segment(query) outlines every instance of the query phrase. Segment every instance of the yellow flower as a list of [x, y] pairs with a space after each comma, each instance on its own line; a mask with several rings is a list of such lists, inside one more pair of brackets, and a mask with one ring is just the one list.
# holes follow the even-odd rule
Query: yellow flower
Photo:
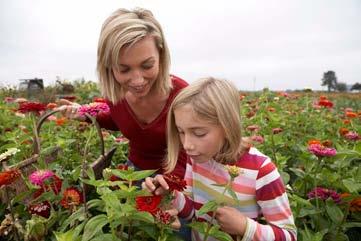
[[242, 169], [240, 167], [233, 165], [226, 165], [225, 167], [232, 179], [233, 178], [234, 178], [238, 176], [243, 173]]

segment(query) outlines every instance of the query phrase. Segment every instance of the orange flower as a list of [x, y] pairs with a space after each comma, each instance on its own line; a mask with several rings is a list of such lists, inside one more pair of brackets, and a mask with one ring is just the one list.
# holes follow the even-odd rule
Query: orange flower
[[344, 121], [343, 119], [343, 124], [347, 125], [351, 123], [351, 121], [347, 119], [345, 119]]
[[46, 108], [51, 110], [57, 107], [57, 104], [55, 103], [48, 103], [46, 107]]
[[343, 128], [343, 127], [339, 129], [339, 133], [342, 137], [343, 136], [349, 132], [350, 131], [346, 128]]
[[353, 112], [349, 112], [351, 111], [345, 113], [346, 117], [351, 118], [356, 118], [357, 117], [357, 113]]
[[8, 185], [12, 183], [14, 181], [21, 175], [20, 171], [16, 169], [14, 169], [10, 170], [4, 171], [0, 173], [0, 187], [2, 187], [4, 185]]
[[243, 100], [245, 97], [245, 95], [240, 94], [239, 97], [240, 100]]
[[61, 126], [65, 124], [67, 120], [67, 118], [66, 117], [63, 117], [59, 118], [55, 120], [56, 124], [56, 125]]
[[321, 141], [316, 139], [312, 139], [308, 141], [308, 145], [317, 144], [321, 144]]
[[361, 197], [356, 197], [358, 198], [353, 199], [350, 204], [350, 211], [353, 212], [361, 212]]
[[74, 187], [69, 187], [71, 188], [68, 188], [64, 191], [62, 200], [60, 202], [61, 206], [62, 206], [67, 209], [70, 208], [77, 206], [83, 202], [82, 194], [79, 190]]
[[327, 107], [328, 108], [332, 108], [334, 104], [332, 104], [334, 103], [326, 99], [322, 100], [321, 99], [318, 103], [319, 106]]
[[269, 107], [266, 109], [270, 112], [275, 112], [275, 108], [271, 107]]
[[322, 140], [322, 145], [326, 147], [331, 147], [332, 145], [332, 141], [330, 140], [324, 140], [323, 142]]
[[319, 100], [327, 100], [327, 97], [325, 96], [321, 96], [320, 95]]

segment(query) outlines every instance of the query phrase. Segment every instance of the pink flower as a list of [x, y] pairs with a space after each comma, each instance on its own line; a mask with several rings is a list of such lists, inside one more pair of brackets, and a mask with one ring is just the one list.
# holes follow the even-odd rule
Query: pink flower
[[360, 135], [359, 134], [355, 132], [350, 131], [344, 135], [345, 138], [349, 140], [356, 141], [361, 139]]
[[6, 103], [11, 103], [15, 102], [15, 99], [12, 97], [5, 97], [4, 100]]
[[92, 116], [96, 116], [100, 113], [108, 113], [110, 110], [108, 104], [100, 102], [94, 102], [89, 104], [83, 105], [78, 109], [78, 114], [82, 116], [83, 116], [87, 113]]
[[324, 146], [320, 144], [312, 144], [308, 146], [308, 151], [319, 157], [327, 156], [329, 156], [327, 157], [336, 155], [336, 149], [332, 148], [329, 148]]
[[29, 177], [30, 182], [35, 185], [42, 186], [44, 183], [44, 181], [55, 176], [54, 172], [53, 172], [50, 170], [36, 170], [38, 171], [34, 171]]
[[261, 136], [259, 135], [255, 135], [251, 137], [252, 141], [258, 142], [258, 143], [262, 144], [264, 142], [264, 138]]
[[255, 132], [259, 131], [260, 127], [257, 125], [251, 125], [246, 128], [246, 129], [250, 131], [255, 131]]
[[307, 194], [308, 198], [311, 199], [316, 198], [316, 197], [322, 200], [327, 200], [328, 198], [332, 198], [335, 203], [340, 203], [341, 201], [341, 196], [337, 192], [333, 190], [320, 187], [317, 187]]

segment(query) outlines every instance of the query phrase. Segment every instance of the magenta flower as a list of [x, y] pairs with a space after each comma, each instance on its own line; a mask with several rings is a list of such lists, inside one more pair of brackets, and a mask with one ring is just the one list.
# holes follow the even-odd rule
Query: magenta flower
[[100, 102], [94, 102], [89, 104], [83, 105], [78, 109], [78, 113], [80, 116], [84, 116], [86, 113], [92, 116], [96, 116], [100, 113], [108, 113], [110, 110], [108, 104]]
[[308, 146], [308, 151], [319, 157], [323, 157], [326, 156], [328, 157], [336, 155], [336, 149], [332, 148], [326, 147], [320, 144], [312, 144]]
[[36, 170], [38, 171], [34, 171], [29, 177], [30, 182], [35, 185], [42, 186], [45, 180], [46, 180], [55, 176], [54, 172], [53, 172], [50, 170]]
[[335, 203], [340, 203], [341, 201], [341, 196], [335, 191], [330, 189], [319, 187], [317, 187], [307, 194], [307, 195], [309, 199], [313, 199], [317, 197], [318, 198], [322, 200], [327, 200], [328, 198], [332, 198]]
[[344, 135], [345, 138], [352, 141], [356, 141], [361, 139], [361, 138], [359, 134], [355, 132], [350, 131]]

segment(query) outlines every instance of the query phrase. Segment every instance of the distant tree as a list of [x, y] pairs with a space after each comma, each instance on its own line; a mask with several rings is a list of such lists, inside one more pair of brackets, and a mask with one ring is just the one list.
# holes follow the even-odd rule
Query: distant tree
[[337, 83], [337, 79], [336, 75], [334, 71], [328, 71], [323, 74], [322, 82], [321, 86], [327, 86], [329, 93], [332, 90], [336, 90]]
[[335, 89], [340, 92], [346, 92], [347, 90], [347, 84], [342, 82], [338, 82], [337, 84], [336, 82], [336, 87]]
[[350, 90], [353, 91], [351, 90], [356, 90], [361, 91], [361, 84], [357, 82], [358, 83], [356, 83], [352, 86]]

